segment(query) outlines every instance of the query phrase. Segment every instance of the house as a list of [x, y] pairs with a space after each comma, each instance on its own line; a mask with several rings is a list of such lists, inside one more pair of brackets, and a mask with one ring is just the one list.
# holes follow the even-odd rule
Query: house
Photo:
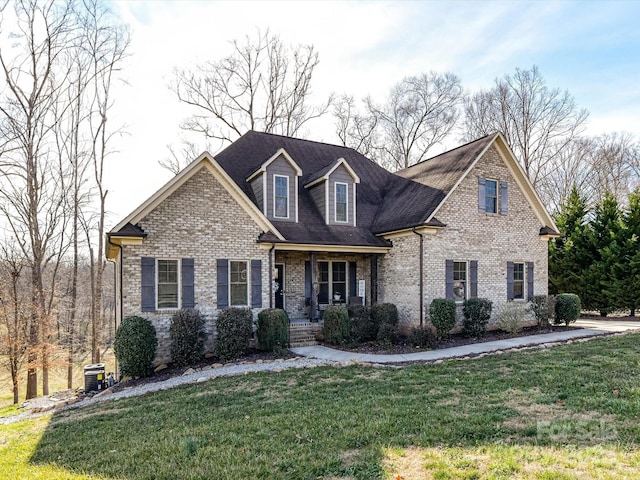
[[180, 308], [196, 308], [213, 320], [207, 323], [212, 335], [217, 312], [229, 306], [248, 306], [255, 313], [267, 307], [284, 308], [299, 327], [307, 329], [329, 303], [363, 303], [390, 302], [396, 304], [404, 324], [419, 323], [433, 298], [452, 298], [459, 302], [474, 296], [490, 298], [494, 303], [524, 302], [535, 294], [547, 294], [547, 240], [558, 235], [556, 227], [501, 134], [492, 134], [393, 174], [350, 148], [250, 131], [214, 157], [205, 152], [108, 233], [108, 257], [116, 261], [117, 320], [129, 315], [141, 315], [153, 321], [159, 337], [158, 361], [169, 356], [169, 318]]

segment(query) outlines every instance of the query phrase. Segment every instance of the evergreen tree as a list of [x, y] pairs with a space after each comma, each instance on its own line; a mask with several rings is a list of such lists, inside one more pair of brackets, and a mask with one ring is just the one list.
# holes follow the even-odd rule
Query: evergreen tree
[[551, 294], [568, 293], [575, 293], [582, 297], [582, 281], [583, 273], [589, 265], [588, 255], [586, 249], [588, 228], [585, 224], [588, 213], [585, 198], [580, 195], [575, 185], [566, 201], [561, 207], [560, 212], [556, 215], [555, 220], [562, 236], [553, 240], [549, 244], [549, 286]]
[[622, 254], [614, 272], [617, 285], [617, 290], [620, 301], [620, 307], [632, 310], [630, 315], [634, 316], [637, 308], [640, 304], [640, 189], [637, 189], [628, 195], [628, 205], [622, 217], [621, 245], [622, 249]]
[[588, 310], [597, 310], [604, 316], [621, 306], [620, 297], [617, 291], [618, 284], [615, 273], [622, 256], [620, 237], [622, 231], [621, 214], [617, 200], [610, 192], [606, 192], [601, 202], [596, 206], [593, 220], [589, 225], [587, 248], [590, 262], [583, 275], [583, 293], [581, 297], [583, 301], [583, 306]]

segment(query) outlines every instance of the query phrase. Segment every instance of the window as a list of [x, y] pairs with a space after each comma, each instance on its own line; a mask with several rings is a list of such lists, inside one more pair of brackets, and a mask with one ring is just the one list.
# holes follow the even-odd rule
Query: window
[[347, 266], [346, 262], [318, 262], [319, 277], [318, 278], [318, 304], [327, 304], [334, 300], [346, 301], [347, 271]]
[[157, 260], [157, 309], [177, 309], [179, 300], [178, 295], [179, 290], [178, 271], [178, 260]]
[[514, 299], [524, 299], [524, 263], [514, 263], [513, 282], [513, 289]]
[[289, 218], [289, 178], [286, 176], [274, 175], [274, 217], [281, 218]]
[[454, 300], [459, 301], [465, 300], [467, 295], [467, 266], [466, 262], [453, 262], [453, 294]]
[[230, 261], [229, 266], [230, 284], [229, 282], [230, 296], [230, 306], [244, 306], [248, 305], [247, 261]]
[[347, 189], [348, 191], [348, 185], [344, 183], [335, 182], [335, 222], [347, 222], [348, 220], [347, 212], [348, 198]]
[[486, 213], [496, 213], [498, 212], [497, 208], [498, 204], [497, 200], [498, 198], [498, 183], [496, 180], [492, 180], [486, 179], [485, 188], [485, 209]]

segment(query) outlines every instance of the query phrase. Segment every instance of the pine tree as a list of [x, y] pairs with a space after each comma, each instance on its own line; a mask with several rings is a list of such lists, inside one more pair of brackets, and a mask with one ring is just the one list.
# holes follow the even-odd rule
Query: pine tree
[[628, 205], [624, 212], [622, 219], [621, 243], [622, 251], [621, 257], [615, 269], [615, 274], [617, 285], [617, 290], [620, 301], [620, 307], [632, 310], [630, 315], [634, 316], [637, 308], [640, 304], [640, 189], [637, 189], [628, 195]]

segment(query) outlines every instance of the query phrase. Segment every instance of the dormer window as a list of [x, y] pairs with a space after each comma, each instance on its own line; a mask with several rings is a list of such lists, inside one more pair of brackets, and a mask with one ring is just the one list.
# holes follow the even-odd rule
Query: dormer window
[[335, 185], [335, 222], [348, 222], [348, 184], [336, 182]]
[[273, 196], [274, 200], [274, 218], [289, 218], [289, 176], [275, 175], [273, 177], [274, 187], [273, 185], [274, 192]]

